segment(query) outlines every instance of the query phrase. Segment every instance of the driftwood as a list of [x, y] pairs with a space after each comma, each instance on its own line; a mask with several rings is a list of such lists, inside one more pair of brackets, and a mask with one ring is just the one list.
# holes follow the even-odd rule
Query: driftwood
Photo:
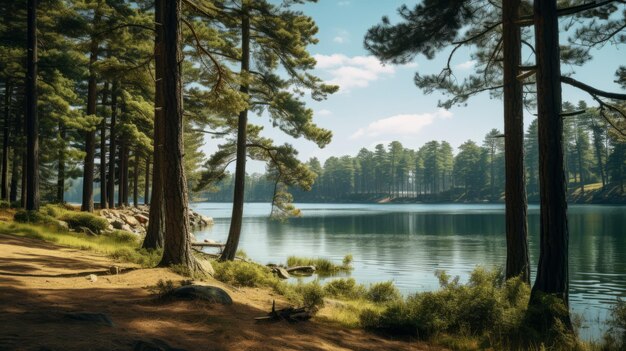
[[316, 270], [316, 267], [311, 265], [312, 266], [297, 266], [285, 268], [288, 273], [313, 274]]
[[225, 244], [217, 243], [199, 242], [190, 243], [192, 247], [219, 247], [217, 248], [223, 249], [225, 246]]
[[271, 267], [272, 271], [272, 272], [276, 273], [278, 277], [282, 279], [286, 279], [290, 278], [290, 274], [289, 273], [285, 268], [278, 266], [273, 266], [275, 267]]
[[305, 307], [296, 308], [292, 307], [285, 308], [277, 310], [275, 308], [275, 300], [273, 300], [272, 307], [272, 311], [267, 314], [267, 316], [257, 317], [254, 319], [257, 321], [278, 321], [285, 320], [292, 323], [303, 321], [307, 321], [313, 317], [314, 311]]

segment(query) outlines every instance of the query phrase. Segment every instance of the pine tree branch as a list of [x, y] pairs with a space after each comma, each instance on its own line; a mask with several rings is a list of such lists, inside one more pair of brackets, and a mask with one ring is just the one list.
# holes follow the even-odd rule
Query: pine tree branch
[[565, 83], [569, 85], [573, 86], [586, 92], [593, 96], [599, 96], [611, 99], [620, 100], [626, 100], [626, 94], [622, 94], [603, 91], [595, 88], [572, 78], [565, 76], [561, 76], [561, 82]]

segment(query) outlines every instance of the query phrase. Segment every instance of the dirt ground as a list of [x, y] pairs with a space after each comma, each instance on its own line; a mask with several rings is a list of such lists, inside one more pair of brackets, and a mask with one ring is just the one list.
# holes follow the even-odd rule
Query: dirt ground
[[[163, 302], [156, 300], [147, 287], [152, 286], [160, 279], [177, 282], [185, 279], [166, 269], [139, 269], [117, 275], [104, 274], [112, 265], [124, 266], [105, 257], [89, 252], [65, 248], [43, 241], [0, 234], [0, 350], [31, 350], [35, 351], [54, 350], [133, 350], [139, 341], [153, 342], [159, 339], [175, 349], [195, 350], [439, 350], [422, 343], [403, 340], [391, 340], [359, 330], [346, 329], [314, 321], [291, 324], [284, 322], [255, 322], [254, 317], [265, 315], [271, 307], [271, 299], [277, 299], [277, 308], [286, 304], [268, 290], [251, 288], [238, 290], [215, 281], [201, 283], [223, 287], [231, 296], [235, 304], [226, 306], [200, 301], [183, 301]], [[114, 323], [113, 327], [90, 322], [67, 319], [65, 314], [74, 312], [105, 313]], [[85, 277], [92, 273], [99, 277], [94, 283]]]

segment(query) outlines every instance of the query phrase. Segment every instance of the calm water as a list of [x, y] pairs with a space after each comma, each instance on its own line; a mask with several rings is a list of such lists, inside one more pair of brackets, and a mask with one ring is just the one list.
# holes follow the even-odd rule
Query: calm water
[[[505, 230], [503, 205], [466, 205], [462, 204], [436, 205], [406, 204], [402, 205], [348, 204], [302, 204], [303, 216], [282, 224], [267, 220], [270, 204], [246, 203], [240, 247], [253, 259], [260, 262], [285, 262], [289, 255], [329, 258], [339, 263], [345, 254], [351, 253], [354, 258], [352, 277], [364, 284], [392, 279], [403, 293], [437, 289], [439, 284], [433, 272], [443, 269], [465, 281], [475, 266], [502, 267], [505, 263]], [[586, 339], [600, 338], [610, 307], [618, 297], [626, 297], [626, 207], [585, 205], [569, 207], [570, 243], [570, 300], [573, 311], [583, 316], [584, 326], [579, 333]], [[199, 240], [210, 239], [225, 242], [228, 231], [231, 205], [222, 203], [199, 203], [192, 206], [197, 211], [215, 219], [215, 226], [195, 234]], [[538, 239], [539, 217], [538, 206], [530, 206], [529, 213], [531, 263], [536, 268], [539, 246]]]

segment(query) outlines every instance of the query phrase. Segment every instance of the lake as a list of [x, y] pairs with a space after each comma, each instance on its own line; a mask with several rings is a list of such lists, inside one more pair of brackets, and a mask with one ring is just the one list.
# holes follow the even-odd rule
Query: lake
[[[506, 252], [504, 206], [497, 204], [300, 204], [303, 215], [283, 223], [268, 220], [271, 205], [263, 203], [250, 203], [245, 206], [240, 247], [254, 260], [264, 263], [284, 263], [288, 256], [324, 257], [340, 263], [345, 254], [352, 254], [354, 270], [349, 275], [364, 284], [391, 279], [404, 294], [438, 289], [438, 281], [434, 274], [435, 270], [444, 270], [453, 275], [460, 275], [462, 283], [467, 281], [468, 274], [478, 265], [489, 267], [504, 267]], [[573, 311], [583, 317], [583, 327], [579, 332], [584, 339], [597, 339], [601, 337], [609, 310], [618, 297], [626, 297], [626, 206], [572, 205], [569, 209], [570, 247], [570, 304]], [[225, 242], [230, 224], [231, 203], [196, 203], [191, 206], [197, 212], [214, 218], [215, 225], [195, 234], [199, 241], [209, 239]], [[533, 271], [536, 267], [539, 254], [539, 207], [532, 204], [529, 208], [529, 242]]]

